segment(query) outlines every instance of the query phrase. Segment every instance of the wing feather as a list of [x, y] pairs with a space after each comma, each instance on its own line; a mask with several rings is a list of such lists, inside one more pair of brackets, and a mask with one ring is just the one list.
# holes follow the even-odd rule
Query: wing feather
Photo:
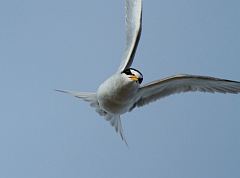
[[122, 71], [125, 69], [130, 67], [133, 61], [137, 48], [140, 38], [141, 34], [142, 20], [142, 0], [125, 0], [125, 10], [126, 18], [125, 16], [126, 36], [126, 44], [124, 53], [122, 61], [119, 67], [118, 71]]
[[240, 93], [240, 82], [211, 77], [206, 76], [188, 75], [178, 75], [160, 80], [154, 81], [145, 85], [142, 86], [139, 91], [137, 100], [135, 104], [135, 106], [141, 107], [149, 103], [170, 95], [183, 92], [188, 92], [192, 91], [192, 92], [196, 91], [203, 92], [216, 93], [214, 92], [223, 93], [230, 93], [235, 94]]
[[97, 98], [96, 93], [86, 92], [79, 92], [64, 90], [55, 90], [55, 91], [64, 93], [72, 95], [75, 97], [79, 98], [90, 103], [90, 106], [94, 107], [96, 112], [101, 116], [103, 116], [107, 122], [108, 120], [113, 127], [114, 127], [116, 132], [120, 134], [121, 138], [125, 143], [127, 145], [128, 145], [125, 137], [123, 131], [123, 129], [121, 121], [120, 115], [113, 115], [101, 109], [98, 102]]

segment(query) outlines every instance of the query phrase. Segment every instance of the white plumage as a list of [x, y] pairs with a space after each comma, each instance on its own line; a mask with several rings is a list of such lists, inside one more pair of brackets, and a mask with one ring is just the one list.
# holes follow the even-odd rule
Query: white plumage
[[159, 80], [154, 81], [141, 86], [143, 78], [142, 74], [138, 70], [131, 68], [141, 34], [142, 24], [142, 0], [125, 0], [126, 20], [126, 45], [122, 60], [117, 72], [100, 85], [96, 93], [82, 92], [77, 92], [58, 90], [56, 91], [67, 93], [90, 103], [91, 106], [95, 108], [96, 112], [105, 118], [115, 129], [120, 135], [123, 140], [127, 143], [123, 133], [120, 115], [133, 110], [134, 108], [143, 106], [149, 103], [170, 95], [183, 92], [197, 91], [215, 93], [215, 92], [224, 93], [230, 93], [235, 94], [240, 93], [240, 82], [204, 76], [190, 75], [178, 75]]

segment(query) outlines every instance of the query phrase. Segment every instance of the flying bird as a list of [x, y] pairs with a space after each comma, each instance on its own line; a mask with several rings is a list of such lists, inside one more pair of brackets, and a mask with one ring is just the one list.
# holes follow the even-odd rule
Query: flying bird
[[95, 108], [96, 112], [105, 118], [115, 129], [117, 133], [119, 133], [123, 141], [127, 143], [124, 135], [120, 116], [125, 113], [133, 110], [134, 109], [155, 101], [167, 96], [178, 93], [194, 91], [216, 93], [214, 92], [223, 93], [230, 93], [235, 94], [240, 93], [240, 82], [206, 76], [190, 75], [185, 74], [181, 75], [177, 75], [158, 80], [142, 85], [143, 77], [142, 73], [138, 70], [131, 67], [137, 48], [140, 39], [142, 28], [142, 0], [125, 0], [125, 11], [126, 41], [125, 49], [121, 63], [116, 72], [101, 84], [96, 92], [79, 92], [63, 90], [55, 90], [57, 91], [67, 93], [90, 103], [91, 106]]

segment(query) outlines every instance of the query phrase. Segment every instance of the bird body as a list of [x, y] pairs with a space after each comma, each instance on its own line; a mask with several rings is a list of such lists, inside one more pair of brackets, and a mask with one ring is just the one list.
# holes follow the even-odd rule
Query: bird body
[[143, 80], [143, 75], [138, 70], [131, 68], [140, 38], [142, 29], [142, 0], [125, 0], [126, 28], [126, 47], [124, 53], [123, 58], [117, 71], [114, 75], [111, 76], [100, 85], [96, 93], [94, 92], [78, 92], [62, 90], [58, 90], [56, 91], [67, 93], [90, 103], [91, 106], [95, 108], [95, 111], [105, 118], [115, 129], [126, 143], [126, 140], [123, 134], [123, 130], [120, 116], [125, 113], [133, 110], [134, 108], [143, 106], [167, 96], [178, 93], [187, 92], [193, 92], [197, 91], [202, 92], [217, 93], [229, 93], [236, 94], [240, 93], [240, 82], [206, 76], [190, 75], [186, 74], [173, 76], [158, 80], [142, 85], [141, 84]]
[[97, 99], [100, 107], [104, 109], [106, 111], [112, 114], [122, 114], [129, 111], [131, 104], [135, 98], [136, 94], [137, 93], [139, 88], [139, 84], [137, 82], [130, 80], [127, 79], [126, 76], [116, 73], [105, 81], [100, 85], [97, 91]]

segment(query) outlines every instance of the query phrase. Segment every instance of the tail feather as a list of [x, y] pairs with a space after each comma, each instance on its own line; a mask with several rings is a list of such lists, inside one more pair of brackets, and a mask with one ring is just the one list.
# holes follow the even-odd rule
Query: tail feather
[[107, 121], [109, 121], [112, 126], [114, 127], [116, 132], [120, 134], [121, 138], [125, 143], [128, 147], [128, 144], [123, 132], [123, 129], [121, 121], [120, 115], [114, 115], [109, 117], [109, 114], [108, 116], [107, 114], [108, 117], [105, 117]]

